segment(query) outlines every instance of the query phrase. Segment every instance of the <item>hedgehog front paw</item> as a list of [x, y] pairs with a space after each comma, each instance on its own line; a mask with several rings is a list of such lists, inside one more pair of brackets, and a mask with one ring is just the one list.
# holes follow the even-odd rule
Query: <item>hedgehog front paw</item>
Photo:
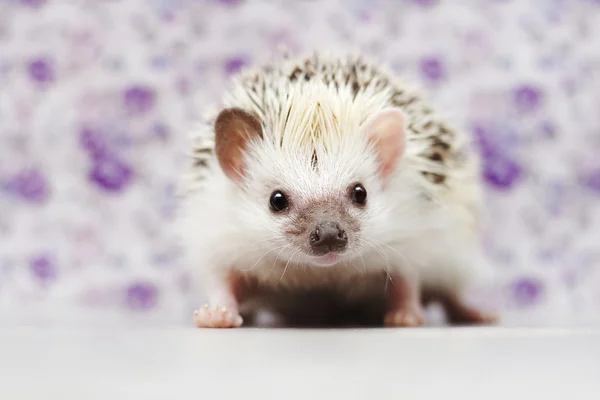
[[194, 319], [195, 325], [199, 328], [237, 328], [241, 326], [243, 322], [243, 320], [236, 310], [230, 310], [225, 307], [221, 307], [218, 305], [211, 307], [205, 304], [202, 308], [194, 311]]
[[384, 325], [387, 327], [419, 327], [423, 326], [424, 322], [424, 316], [421, 310], [417, 307], [409, 307], [403, 309], [393, 310], [389, 311], [386, 315], [384, 321]]

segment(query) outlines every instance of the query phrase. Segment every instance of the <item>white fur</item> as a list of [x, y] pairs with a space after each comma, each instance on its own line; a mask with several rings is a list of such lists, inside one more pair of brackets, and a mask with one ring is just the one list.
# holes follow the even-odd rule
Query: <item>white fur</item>
[[[247, 271], [265, 282], [277, 285], [345, 284], [369, 269], [417, 273], [423, 284], [459, 292], [480, 269], [477, 230], [480, 194], [476, 158], [468, 149], [465, 134], [454, 131], [450, 142], [453, 154], [466, 153], [463, 158], [441, 166], [422, 156], [429, 146], [427, 140], [432, 134], [425, 127], [429, 121], [442, 124], [436, 114], [426, 114], [422, 110], [428, 107], [414, 92], [406, 89], [403, 95], [417, 99], [402, 109], [414, 130], [407, 129], [406, 150], [390, 183], [384, 188], [377, 172], [377, 162], [373, 148], [366, 141], [362, 126], [366, 119], [388, 106], [393, 88], [406, 88], [403, 84], [390, 79], [387, 85], [377, 88], [377, 83], [388, 75], [380, 71], [354, 97], [339, 67], [356, 59], [319, 59], [324, 71], [315, 71], [316, 77], [331, 73], [338, 85], [328, 86], [316, 79], [289, 81], [288, 76], [303, 60], [284, 61], [270, 72], [247, 71], [237, 78], [222, 107], [240, 107], [257, 115], [263, 124], [264, 141], [252, 143], [247, 153], [247, 172], [242, 189], [226, 178], [213, 155], [204, 156], [208, 167], [190, 169], [184, 177], [180, 227], [187, 258], [200, 283], [210, 281], [231, 268]], [[368, 190], [368, 203], [365, 211], [355, 213], [361, 224], [361, 239], [354, 243], [343, 262], [331, 267], [318, 267], [310, 263], [308, 257], [291, 246], [284, 233], [290, 222], [285, 217], [269, 211], [269, 194], [278, 189], [288, 192], [297, 203], [340, 193], [353, 182], [361, 182]], [[216, 109], [192, 138], [197, 148], [214, 146], [213, 124], [217, 114]], [[426, 179], [421, 172], [444, 173], [447, 182], [441, 186]], [[317, 152], [319, 169], [315, 170], [309, 167], [314, 148]], [[383, 69], [367, 64], [366, 75]]]

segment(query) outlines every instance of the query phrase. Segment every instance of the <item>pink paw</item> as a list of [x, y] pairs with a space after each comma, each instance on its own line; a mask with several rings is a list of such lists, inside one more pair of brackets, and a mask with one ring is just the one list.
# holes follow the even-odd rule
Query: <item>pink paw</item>
[[424, 322], [424, 318], [423, 314], [420, 310], [412, 308], [406, 308], [408, 309], [395, 310], [389, 311], [385, 317], [384, 324], [388, 327], [418, 327], [423, 326]]
[[242, 317], [235, 311], [229, 310], [225, 307], [221, 307], [217, 305], [210, 307], [208, 305], [204, 305], [201, 309], [194, 311], [194, 319], [195, 325], [199, 328], [237, 328], [241, 326], [243, 322]]

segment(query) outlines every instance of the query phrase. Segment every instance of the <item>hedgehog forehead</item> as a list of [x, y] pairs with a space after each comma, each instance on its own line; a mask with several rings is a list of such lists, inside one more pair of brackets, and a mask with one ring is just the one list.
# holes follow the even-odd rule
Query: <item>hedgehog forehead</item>
[[254, 182], [264, 184], [268, 191], [283, 190], [300, 199], [308, 201], [343, 196], [350, 185], [372, 179], [376, 173], [376, 167], [375, 160], [366, 148], [357, 143], [350, 143], [346, 146], [340, 146], [334, 149], [327, 149], [319, 146], [294, 148], [277, 146], [257, 146], [256, 150], [252, 152], [253, 158], [251, 173]]

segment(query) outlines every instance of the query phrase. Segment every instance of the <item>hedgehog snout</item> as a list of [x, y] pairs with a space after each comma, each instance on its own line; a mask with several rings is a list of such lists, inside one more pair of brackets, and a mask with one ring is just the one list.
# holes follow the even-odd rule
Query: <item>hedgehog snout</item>
[[348, 236], [346, 232], [338, 223], [329, 221], [319, 222], [309, 235], [310, 245], [312, 250], [315, 255], [320, 256], [333, 252], [337, 252], [339, 253], [344, 251], [348, 242]]

